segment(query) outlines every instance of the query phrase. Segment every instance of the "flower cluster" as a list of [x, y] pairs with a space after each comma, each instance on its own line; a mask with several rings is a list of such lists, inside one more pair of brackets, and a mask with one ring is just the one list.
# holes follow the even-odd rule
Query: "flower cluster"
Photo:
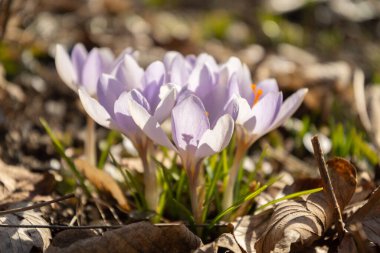
[[[205, 54], [184, 56], [177, 52], [167, 52], [162, 61], [155, 61], [145, 69], [141, 68], [131, 50], [126, 50], [116, 59], [107, 49], [93, 49], [88, 54], [82, 45], [75, 45], [70, 58], [61, 46], [57, 46], [56, 57], [56, 64], [58, 72], [64, 82], [78, 92], [82, 104], [88, 114], [100, 125], [119, 131], [129, 138], [136, 148], [144, 164], [145, 192], [148, 207], [154, 211], [158, 203], [159, 195], [155, 169], [150, 160], [153, 145], [162, 145], [177, 152], [188, 175], [192, 208], [195, 220], [200, 223], [203, 198], [203, 177], [202, 164], [204, 159], [224, 149], [229, 143], [235, 130], [237, 145], [235, 160], [230, 172], [223, 202], [225, 207], [231, 206], [233, 199], [233, 188], [240, 163], [248, 148], [259, 138], [280, 125], [295, 112], [302, 102], [307, 90], [302, 88], [283, 102], [283, 96], [275, 80], [266, 80], [253, 85], [249, 69], [237, 58], [233, 57], [223, 64], [217, 64], [212, 56]], [[162, 123], [167, 120], [171, 120], [171, 137], [162, 128]]]

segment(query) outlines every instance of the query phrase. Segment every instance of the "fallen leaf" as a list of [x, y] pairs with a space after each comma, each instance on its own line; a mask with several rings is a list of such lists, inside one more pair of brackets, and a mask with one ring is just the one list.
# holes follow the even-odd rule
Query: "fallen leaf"
[[[29, 170], [24, 167], [11, 165], [4, 163], [0, 158], [0, 205], [3, 207], [8, 204], [11, 204], [16, 202], [20, 202], [37, 194], [40, 192], [40, 189], [36, 186], [41, 184], [45, 180], [55, 180], [51, 178], [47, 178], [43, 173], [33, 173]], [[44, 192], [45, 195], [47, 192]]]
[[244, 249], [247, 253], [251, 253], [256, 252], [254, 246], [259, 236], [261, 236], [268, 226], [269, 220], [273, 212], [273, 208], [262, 212], [258, 214], [251, 216], [243, 216], [237, 221], [233, 223], [234, 227], [234, 235], [238, 243], [242, 249]]
[[202, 246], [193, 253], [217, 253], [221, 251], [219, 250], [225, 249], [230, 250], [227, 252], [236, 253], [242, 253], [242, 251], [240, 248], [233, 235], [228, 233], [225, 233], [220, 236], [213, 242]]
[[351, 216], [347, 219], [347, 225], [354, 224], [357, 222], [360, 222], [365, 233], [368, 239], [376, 244], [380, 246], [380, 187], [378, 187], [371, 195], [366, 203], [360, 208]]
[[46, 253], [69, 253], [73, 252], [80, 253], [101, 253], [105, 252], [120, 253], [128, 252], [129, 253], [159, 253], [163, 252], [168, 253], [182, 253], [191, 252], [196, 249], [201, 245], [201, 240], [191, 232], [183, 225], [172, 225], [165, 227], [161, 227], [155, 226], [148, 222], [141, 222], [137, 223], [131, 224], [119, 229], [105, 232], [103, 236], [97, 236], [82, 240], [77, 241], [73, 243], [66, 243], [67, 247], [59, 247], [57, 243], [53, 240], [51, 246], [47, 249]]
[[[0, 230], [0, 252], [26, 253], [31, 251], [32, 248], [35, 247], [44, 251], [49, 245], [51, 237], [50, 230], [45, 228], [33, 228], [11, 227], [2, 227]], [[33, 211], [26, 211], [22, 212], [13, 214], [8, 214], [0, 217], [0, 225], [48, 225], [48, 223], [41, 217], [40, 213]]]
[[338, 253], [357, 253], [359, 252], [356, 246], [355, 242], [353, 238], [350, 234], [347, 233], [344, 237], [338, 248]]
[[333, 208], [327, 200], [323, 192], [309, 195], [296, 200], [285, 201], [275, 207], [265, 232], [261, 235], [255, 244], [256, 253], [264, 253], [273, 251], [280, 252], [290, 252], [290, 247], [295, 243], [294, 247], [308, 246], [323, 235], [326, 230], [330, 227], [334, 220]]
[[[264, 253], [271, 252], [290, 252], [291, 249], [303, 249], [311, 244], [322, 236], [331, 226], [335, 221], [337, 217], [333, 200], [330, 197], [331, 192], [327, 180], [323, 177], [322, 182], [325, 191], [303, 196], [299, 198], [282, 202], [267, 212], [273, 212], [256, 215], [251, 218], [244, 218], [241, 224], [237, 223], [234, 234], [240, 246], [249, 253], [252, 252]], [[349, 162], [341, 158], [334, 158], [327, 162], [330, 180], [332, 184], [332, 188], [341, 209], [343, 210], [350, 201], [355, 190], [356, 186], [356, 170]]]
[[[356, 176], [356, 170], [352, 164], [348, 161], [342, 158], [337, 157], [327, 161], [327, 167], [330, 177], [334, 192], [338, 202], [341, 211], [342, 213], [344, 209], [350, 201], [355, 191], [357, 183]], [[322, 177], [322, 184], [325, 192], [328, 188], [327, 183]]]
[[110, 175], [103, 171], [98, 169], [90, 164], [84, 160], [78, 159], [74, 161], [77, 168], [97, 189], [110, 193], [114, 199], [118, 202], [119, 206], [126, 211], [130, 211], [130, 207], [126, 198], [123, 192], [117, 183]]

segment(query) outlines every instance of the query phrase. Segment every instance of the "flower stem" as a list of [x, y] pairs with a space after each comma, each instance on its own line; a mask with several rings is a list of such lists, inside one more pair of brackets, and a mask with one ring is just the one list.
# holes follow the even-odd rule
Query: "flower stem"
[[234, 198], [234, 187], [238, 172], [244, 156], [249, 146], [244, 144], [246, 143], [239, 143], [239, 141], [238, 141], [232, 166], [228, 174], [227, 181], [227, 183], [223, 197], [222, 203], [222, 207], [224, 211], [225, 210], [231, 206], [232, 206]]
[[189, 187], [190, 198], [192, 211], [195, 223], [199, 224], [203, 223], [202, 217], [203, 209], [203, 204], [205, 199], [204, 182], [204, 176], [202, 168], [202, 162], [200, 161], [196, 162], [192, 161], [187, 161], [184, 159], [182, 159], [183, 165], [188, 177]]
[[153, 162], [152, 161], [151, 156], [152, 150], [153, 148], [152, 143], [148, 143], [144, 151], [139, 152], [142, 160], [144, 172], [144, 180], [145, 198], [147, 205], [148, 209], [155, 211], [156, 211], [159, 202], [160, 190], [157, 181], [157, 176], [156, 169]]
[[96, 127], [94, 120], [91, 117], [87, 115], [87, 116], [86, 136], [84, 143], [85, 143], [85, 152], [86, 158], [91, 165], [96, 166]]

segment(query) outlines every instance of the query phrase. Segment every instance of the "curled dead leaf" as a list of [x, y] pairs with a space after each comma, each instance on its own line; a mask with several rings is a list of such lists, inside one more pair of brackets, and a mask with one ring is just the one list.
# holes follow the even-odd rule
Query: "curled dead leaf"
[[[347, 221], [347, 225], [358, 223], [360, 223], [368, 239], [376, 244], [380, 246], [380, 187], [378, 187], [371, 195], [366, 203], [353, 214]], [[350, 227], [349, 228], [350, 231]]]
[[[250, 217], [244, 217], [236, 223], [234, 234], [240, 246], [249, 253], [254, 252], [260, 253], [275, 252], [290, 252], [291, 249], [303, 249], [308, 246], [321, 237], [331, 226], [335, 221], [338, 215], [336, 211], [334, 201], [330, 196], [335, 195], [340, 208], [343, 210], [350, 201], [355, 190], [356, 186], [356, 170], [349, 162], [341, 158], [334, 158], [327, 162], [328, 175], [329, 179], [322, 177], [322, 184], [324, 187], [324, 191], [308, 195], [295, 199], [282, 202], [274, 208], [260, 214]], [[331, 181], [332, 187], [328, 186]]]
[[225, 233], [220, 236], [213, 242], [202, 246], [193, 253], [217, 253], [222, 249], [226, 249], [230, 250], [227, 252], [236, 253], [242, 253], [242, 251], [239, 246], [234, 237], [233, 234]]
[[127, 200], [118, 184], [110, 175], [103, 171], [98, 169], [90, 164], [84, 160], [78, 159], [74, 161], [78, 170], [98, 189], [110, 193], [112, 196], [125, 211], [129, 211], [130, 207]]
[[321, 236], [331, 225], [334, 219], [333, 208], [327, 200], [324, 194], [322, 192], [309, 195], [296, 200], [292, 200], [284, 202], [276, 206], [266, 228], [265, 232], [261, 235], [259, 239], [255, 244], [256, 252], [261, 253], [271, 252], [273, 249], [277, 252], [290, 252], [290, 248], [293, 244], [294, 247], [305, 246], [309, 245]]
[[[33, 247], [43, 250], [45, 250], [49, 245], [51, 237], [50, 230], [45, 228], [33, 228], [11, 227], [2, 227], [0, 230], [0, 252], [26, 253], [31, 251]], [[0, 217], [0, 224], [5, 225], [48, 225], [48, 223], [41, 217], [40, 213], [33, 211], [27, 211], [14, 214], [8, 214]]]
[[251, 216], [246, 216], [242, 217], [237, 221], [233, 223], [234, 227], [234, 231], [233, 233], [240, 247], [248, 253], [252, 253], [256, 251], [254, 246], [257, 240], [263, 233], [266, 229], [268, 225], [270, 219], [274, 209], [268, 209], [258, 214]]
[[126, 252], [131, 253], [159, 253], [163, 252], [170, 253], [182, 253], [191, 252], [196, 249], [201, 245], [201, 240], [191, 232], [183, 225], [179, 224], [166, 227], [161, 227], [155, 226], [148, 222], [139, 222], [114, 230], [105, 232], [103, 236], [96, 236], [86, 239], [77, 241], [73, 243], [68, 243], [62, 244], [53, 241], [51, 245], [46, 252], [49, 253], [67, 253], [71, 252], [82, 253], [91, 253], [95, 252], [100, 253], [105, 252], [122, 253]]

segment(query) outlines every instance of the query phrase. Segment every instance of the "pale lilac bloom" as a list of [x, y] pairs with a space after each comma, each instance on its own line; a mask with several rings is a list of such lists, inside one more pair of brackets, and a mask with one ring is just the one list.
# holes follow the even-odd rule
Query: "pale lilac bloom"
[[145, 71], [138, 64], [132, 56], [125, 54], [122, 62], [111, 71], [112, 75], [104, 74], [100, 77], [97, 88], [97, 98], [92, 97], [84, 88], [79, 88], [79, 97], [87, 113], [99, 124], [105, 127], [118, 130], [130, 139], [138, 152], [143, 162], [144, 173], [145, 196], [149, 208], [155, 210], [158, 204], [160, 192], [156, 179], [156, 172], [155, 167], [150, 158], [153, 146], [152, 142], [147, 136], [136, 124], [136, 119], [131, 117], [134, 108], [130, 108], [128, 101], [132, 99], [138, 102], [151, 116], [157, 123], [161, 123], [168, 118], [176, 100], [176, 91], [170, 84], [166, 84], [166, 75], [163, 63], [158, 61], [151, 63]]
[[256, 85], [252, 83], [249, 70], [246, 65], [241, 63], [237, 58], [232, 58], [227, 66], [229, 78], [235, 80], [231, 82], [229, 87], [231, 103], [238, 108], [235, 120], [236, 126], [236, 148], [233, 165], [229, 172], [227, 185], [224, 193], [223, 202], [223, 208], [226, 209], [233, 204], [233, 190], [239, 168], [242, 160], [249, 147], [258, 139], [262, 136], [283, 124], [298, 108], [301, 104], [308, 90], [306, 88], [298, 90], [283, 102], [283, 95], [278, 86], [276, 80], [272, 79], [264, 80]]
[[65, 50], [62, 45], [58, 44], [56, 48], [55, 64], [59, 75], [66, 85], [76, 92], [82, 87], [92, 96], [96, 96], [97, 83], [99, 78], [102, 73], [109, 73], [115, 66], [122, 61], [124, 54], [132, 54], [132, 49], [126, 49], [116, 60], [115, 57], [109, 48], [93, 48], [89, 53], [81, 43], [77, 43], [74, 47], [70, 56]]
[[228, 145], [233, 134], [234, 124], [233, 120], [229, 114], [225, 114], [218, 119], [214, 127], [211, 127], [207, 113], [200, 99], [195, 94], [188, 94], [180, 99], [172, 111], [171, 119], [172, 135], [173, 143], [165, 133], [160, 124], [152, 114], [146, 104], [139, 100], [137, 92], [132, 91], [128, 99], [128, 106], [130, 109], [130, 114], [140, 129], [156, 143], [170, 148], [176, 151], [181, 158], [183, 166], [188, 176], [192, 208], [196, 223], [201, 222], [201, 218], [203, 198], [201, 193], [203, 175], [201, 169], [203, 159], [214, 154], [219, 152]]
[[[127, 97], [132, 96], [147, 108], [157, 121], [161, 123], [170, 115], [170, 112], [175, 103], [176, 90], [171, 88], [170, 84], [166, 84], [165, 69], [163, 63], [158, 61], [151, 63], [145, 71], [141, 68], [133, 57], [127, 54], [124, 58], [123, 64], [119, 64], [112, 72], [114, 76], [107, 74], [102, 74], [97, 87], [97, 99], [93, 98], [83, 89], [79, 89], [79, 95], [83, 105], [88, 114], [99, 124], [106, 127], [115, 129], [120, 131], [136, 143], [136, 139], [141, 137], [141, 132], [130, 115], [130, 111], [126, 103]], [[133, 89], [134, 93], [130, 93]]]

